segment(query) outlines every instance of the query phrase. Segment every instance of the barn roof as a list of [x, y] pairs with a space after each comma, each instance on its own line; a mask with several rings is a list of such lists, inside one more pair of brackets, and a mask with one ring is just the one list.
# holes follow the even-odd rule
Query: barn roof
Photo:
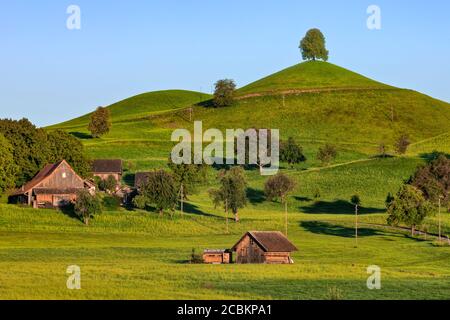
[[28, 182], [19, 189], [15, 191], [12, 195], [20, 195], [25, 193], [29, 191], [48, 177], [64, 162], [66, 161], [63, 160], [54, 164], [48, 164], [41, 170]]
[[135, 182], [134, 184], [135, 188], [139, 188], [140, 187], [146, 183], [148, 178], [151, 173], [152, 172], [137, 172], [135, 175]]
[[95, 173], [122, 173], [122, 160], [118, 159], [98, 159], [93, 161], [93, 166], [92, 166], [94, 174]]
[[281, 232], [277, 231], [249, 231], [233, 246], [232, 250], [236, 250], [237, 245], [248, 235], [250, 237], [266, 252], [286, 252], [299, 251]]

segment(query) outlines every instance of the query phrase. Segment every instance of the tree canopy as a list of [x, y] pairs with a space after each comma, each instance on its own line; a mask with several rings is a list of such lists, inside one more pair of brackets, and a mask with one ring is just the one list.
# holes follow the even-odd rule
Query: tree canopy
[[411, 228], [412, 236], [417, 225], [420, 226], [425, 218], [432, 213], [432, 207], [428, 201], [427, 202], [422, 192], [413, 186], [405, 183], [400, 189], [395, 197], [391, 198], [390, 202], [387, 203], [387, 211], [388, 215], [387, 222], [390, 225], [396, 225], [403, 223]]
[[98, 138], [106, 134], [110, 131], [111, 126], [110, 113], [109, 109], [102, 107], [98, 107], [95, 112], [91, 115], [91, 119], [89, 124], [88, 129], [91, 133], [91, 134], [94, 138]]
[[235, 221], [238, 222], [239, 220], [238, 210], [246, 206], [247, 202], [247, 198], [246, 191], [247, 184], [244, 170], [240, 167], [233, 167], [227, 171], [222, 171], [219, 173], [220, 187], [219, 189], [211, 189], [209, 192], [213, 202], [215, 206], [222, 204], [225, 210], [230, 209], [233, 213], [235, 217]]
[[303, 149], [296, 142], [293, 137], [289, 137], [287, 142], [281, 144], [280, 149], [280, 160], [283, 161], [287, 162], [291, 167], [295, 164], [298, 164], [306, 161], [306, 157], [303, 153]]
[[143, 209], [154, 206], [162, 217], [164, 210], [173, 210], [177, 202], [177, 190], [173, 176], [173, 175], [164, 170], [158, 170], [150, 173], [147, 177], [146, 183], [139, 189], [139, 194], [133, 200], [134, 205], [141, 209]]
[[82, 190], [77, 193], [77, 201], [75, 202], [74, 211], [87, 226], [91, 218], [98, 214], [102, 213], [102, 206], [100, 198], [96, 195], [92, 195], [86, 190]]
[[326, 48], [325, 41], [325, 37], [319, 29], [309, 29], [304, 38], [301, 40], [299, 48], [301, 49], [302, 56], [304, 60], [315, 60], [319, 59], [327, 61], [329, 53]]
[[15, 178], [18, 168], [15, 162], [13, 155], [13, 150], [11, 145], [7, 139], [0, 133], [0, 194], [6, 190], [15, 186]]
[[224, 79], [216, 82], [215, 84], [214, 99], [213, 99], [215, 108], [216, 107], [222, 107], [231, 106], [234, 102], [234, 97], [236, 86], [234, 80], [228, 79]]

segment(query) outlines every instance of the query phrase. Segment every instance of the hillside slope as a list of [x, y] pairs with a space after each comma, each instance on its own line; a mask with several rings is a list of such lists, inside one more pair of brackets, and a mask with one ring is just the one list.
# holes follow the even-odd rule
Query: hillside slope
[[341, 89], [362, 88], [381, 89], [392, 88], [389, 86], [372, 80], [361, 75], [330, 63], [318, 61], [310, 61], [295, 65], [251, 83], [239, 89], [237, 94], [243, 95], [266, 92], [272, 92], [294, 90], [323, 89]]
[[[226, 108], [212, 108], [195, 105], [192, 118], [183, 109], [203, 100], [211, 99], [209, 95], [194, 92], [180, 91], [152, 92], [127, 99], [110, 106], [113, 122], [112, 131], [101, 139], [88, 139], [87, 126], [89, 115], [51, 127], [63, 129], [82, 137], [90, 157], [119, 157], [129, 161], [136, 169], [144, 169], [164, 164], [171, 149], [170, 135], [175, 128], [193, 129], [192, 120], [202, 120], [204, 128], [279, 128], [283, 140], [291, 136], [300, 142], [309, 158], [308, 165], [316, 165], [315, 156], [317, 149], [325, 143], [333, 143], [340, 149], [338, 163], [366, 158], [375, 154], [380, 143], [388, 144], [388, 152], [393, 152], [394, 141], [400, 134], [407, 133], [416, 147], [413, 156], [421, 156], [436, 150], [447, 151], [450, 147], [449, 136], [444, 134], [450, 132], [450, 104], [432, 98], [414, 91], [390, 87], [329, 63], [321, 62], [306, 62], [259, 80], [238, 90], [239, 99], [234, 106]], [[276, 94], [279, 90], [301, 90], [284, 96]], [[443, 137], [436, 143], [421, 143], [438, 136]]]
[[[186, 108], [210, 98], [210, 95], [198, 92], [182, 90], [165, 90], [161, 91], [149, 92], [134, 96], [118, 102], [107, 107], [110, 110], [113, 123], [117, 122], [130, 121], [143, 118], [163, 112], [182, 108]], [[49, 127], [50, 129], [57, 128], [73, 128], [88, 124], [91, 113], [90, 113], [78, 118], [59, 124]]]

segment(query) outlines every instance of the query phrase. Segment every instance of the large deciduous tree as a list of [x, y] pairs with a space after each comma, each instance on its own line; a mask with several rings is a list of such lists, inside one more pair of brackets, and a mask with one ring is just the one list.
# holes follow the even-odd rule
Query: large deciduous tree
[[310, 29], [306, 34], [304, 38], [301, 40], [299, 48], [301, 49], [302, 56], [304, 60], [315, 60], [319, 59], [327, 61], [329, 53], [326, 48], [325, 41], [325, 37], [319, 29]]
[[285, 233], [287, 237], [288, 231], [288, 217], [287, 198], [290, 193], [295, 189], [295, 181], [282, 173], [278, 173], [277, 175], [271, 177], [266, 181], [264, 189], [266, 197], [270, 201], [275, 199], [279, 199], [284, 206], [285, 210]]
[[14, 187], [15, 185], [15, 178], [18, 168], [15, 162], [13, 155], [13, 150], [11, 145], [7, 139], [0, 133], [0, 193], [3, 193], [4, 191]]
[[235, 84], [234, 80], [228, 79], [224, 79], [216, 82], [215, 85], [214, 97], [213, 101], [215, 107], [223, 107], [230, 106], [234, 103], [235, 95], [236, 84]]
[[17, 120], [4, 119], [0, 120], [0, 131], [9, 142], [11, 144], [14, 161], [18, 167], [16, 174], [15, 181], [16, 186], [20, 186], [31, 179], [38, 171], [44, 167], [48, 160], [49, 150], [49, 146], [46, 132], [41, 129], [37, 129], [29, 120], [25, 119]]
[[423, 195], [422, 191], [409, 184], [404, 184], [393, 199], [390, 200], [387, 204], [387, 211], [388, 215], [387, 222], [390, 225], [396, 225], [403, 223], [411, 228], [411, 235], [414, 236], [415, 230], [416, 227], [421, 225], [424, 219], [431, 214], [433, 208]]
[[49, 153], [48, 162], [57, 162], [62, 160], [66, 160], [79, 175], [86, 178], [90, 176], [91, 172], [91, 164], [85, 155], [84, 150], [83, 144], [76, 138], [70, 134], [64, 131], [60, 130], [56, 130], [48, 133]]
[[233, 167], [227, 171], [222, 171], [219, 173], [220, 187], [219, 189], [211, 189], [209, 192], [215, 206], [222, 204], [226, 212], [230, 209], [233, 213], [235, 218], [235, 222], [239, 222], [238, 210], [246, 206], [247, 202], [247, 196], [246, 192], [247, 184], [244, 170], [240, 167]]
[[102, 107], [98, 107], [95, 112], [91, 115], [91, 119], [89, 125], [88, 124], [88, 129], [91, 133], [91, 134], [94, 138], [98, 138], [106, 134], [110, 131], [111, 126], [110, 113], [109, 109]]
[[154, 206], [162, 217], [164, 210], [169, 210], [173, 211], [177, 201], [177, 189], [173, 175], [164, 170], [158, 170], [152, 172], [148, 175], [145, 183], [140, 187], [138, 196], [133, 199], [133, 202], [136, 207], [143, 209]]

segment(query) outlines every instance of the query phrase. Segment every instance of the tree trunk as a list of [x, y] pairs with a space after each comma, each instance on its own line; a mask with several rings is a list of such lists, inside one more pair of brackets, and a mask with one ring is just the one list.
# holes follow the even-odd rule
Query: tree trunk
[[225, 202], [225, 206], [226, 218], [226, 232], [228, 235], [229, 231], [229, 227], [228, 212], [228, 201], [226, 198]]
[[89, 224], [89, 217], [85, 217], [84, 220], [85, 225], [88, 226]]
[[161, 209], [163, 208], [159, 209], [159, 216], [162, 217], [163, 215], [163, 209]]
[[239, 222], [239, 217], [238, 212], [236, 212], [234, 213], [235, 217], [235, 221], [236, 223]]
[[415, 233], [415, 225], [412, 225], [411, 228], [411, 236], [414, 237]]

